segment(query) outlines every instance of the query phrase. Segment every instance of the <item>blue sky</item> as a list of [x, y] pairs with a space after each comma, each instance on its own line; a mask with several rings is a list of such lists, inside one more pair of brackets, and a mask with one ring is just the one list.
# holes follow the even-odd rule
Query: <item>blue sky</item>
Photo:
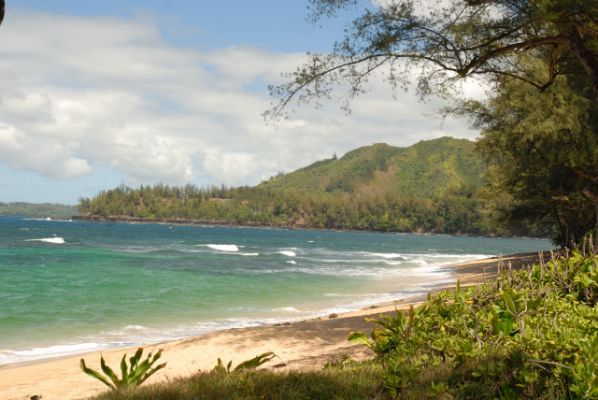
[[441, 121], [430, 116], [442, 103], [437, 98], [421, 104], [413, 93], [393, 93], [381, 78], [372, 80], [369, 93], [354, 101], [352, 115], [345, 115], [335, 98], [318, 109], [310, 105], [298, 106], [288, 120], [266, 124], [261, 115], [272, 101], [267, 92], [266, 84], [283, 82], [280, 73], [290, 72], [304, 60], [306, 52], [327, 52], [342, 35], [345, 24], [365, 7], [375, 6], [366, 1], [334, 20], [323, 20], [320, 28], [307, 21], [307, 3], [301, 0], [205, 1], [161, 0], [94, 1], [90, 0], [8, 0], [5, 21], [0, 27], [0, 141], [0, 201], [18, 201], [76, 203], [78, 199], [122, 183], [134, 186], [143, 183], [253, 185], [281, 171], [290, 171], [326, 157], [380, 141], [401, 146], [445, 135], [472, 138], [478, 133], [468, 130], [466, 121], [454, 120]]
[[361, 5], [343, 12], [338, 18], [326, 19], [324, 23], [313, 25], [308, 18], [308, 2], [303, 0], [254, 0], [250, 1], [186, 0], [156, 0], [152, 1], [132, 0], [121, 1], [115, 0], [102, 1], [90, 0], [9, 0], [9, 5], [23, 9], [59, 14], [87, 17], [102, 16], [111, 16], [129, 19], [142, 18], [155, 18], [167, 40], [171, 43], [183, 46], [192, 46], [207, 50], [236, 45], [254, 46], [265, 50], [286, 52], [325, 51], [330, 50], [335, 40], [341, 37], [346, 22], [359, 13], [369, 3], [365, 1]]

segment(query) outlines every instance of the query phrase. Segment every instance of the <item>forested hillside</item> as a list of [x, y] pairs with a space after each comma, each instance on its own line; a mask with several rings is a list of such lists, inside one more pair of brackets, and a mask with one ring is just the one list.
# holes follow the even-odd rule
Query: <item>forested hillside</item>
[[458, 191], [465, 188], [474, 189], [481, 186], [482, 163], [479, 157], [475, 154], [474, 143], [467, 140], [446, 137], [435, 140], [422, 141], [410, 147], [404, 148], [393, 147], [386, 144], [377, 144], [359, 148], [348, 153], [338, 160], [334, 158], [318, 162], [288, 174], [277, 176], [259, 186], [274, 189], [290, 189], [332, 192], [338, 191], [373, 196], [391, 194], [404, 197], [433, 198], [444, 194], [448, 191]]
[[156, 221], [165, 220], [174, 221], [298, 227], [451, 233], [500, 234], [510, 233], [497, 226], [492, 213], [492, 199], [487, 196], [482, 183], [483, 167], [473, 142], [446, 137], [428, 141], [422, 141], [410, 147], [400, 148], [381, 143], [356, 149], [339, 158], [323, 160], [291, 173], [279, 175], [254, 187], [215, 187], [199, 188], [195, 186], [175, 187], [162, 184], [137, 188], [121, 187], [102, 192], [92, 199], [81, 199], [79, 207], [84, 218], [134, 219]]

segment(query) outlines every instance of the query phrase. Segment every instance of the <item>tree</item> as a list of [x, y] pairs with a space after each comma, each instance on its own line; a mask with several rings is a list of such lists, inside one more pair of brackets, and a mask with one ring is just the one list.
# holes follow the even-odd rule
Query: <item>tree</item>
[[[383, 5], [366, 8], [352, 24], [330, 54], [310, 54], [309, 60], [288, 76], [289, 82], [269, 89], [280, 100], [267, 114], [272, 117], [282, 115], [291, 101], [305, 102], [328, 98], [337, 85], [348, 85], [347, 101], [363, 92], [367, 81], [379, 70], [386, 74], [388, 82], [395, 87], [407, 86], [415, 71], [418, 90], [422, 96], [433, 94], [454, 95], [458, 79], [466, 77], [477, 77], [493, 85], [495, 96], [487, 106], [479, 105], [469, 110], [483, 129], [486, 154], [497, 169], [501, 187], [509, 192], [518, 207], [512, 208], [513, 215], [544, 217], [551, 216], [559, 227], [561, 244], [567, 245], [590, 229], [592, 214], [598, 227], [598, 0], [455, 0], [451, 2], [426, 0], [381, 0], [374, 3]], [[315, 22], [323, 16], [332, 17], [344, 8], [358, 6], [360, 0], [311, 0], [312, 16]]]
[[[270, 88], [272, 94], [281, 100], [266, 114], [279, 117], [292, 99], [300, 101], [312, 101], [329, 96], [336, 83], [348, 83], [348, 100], [362, 92], [365, 84], [374, 71], [384, 68], [390, 84], [403, 87], [408, 81], [407, 73], [416, 67], [419, 72], [418, 87], [421, 94], [450, 91], [456, 79], [469, 76], [482, 76], [491, 78], [510, 77], [524, 82], [542, 91], [553, 85], [557, 76], [571, 72], [571, 67], [584, 72], [595, 99], [598, 99], [598, 0], [458, 0], [430, 5], [433, 1], [419, 0], [389, 0], [385, 6], [365, 9], [362, 15], [354, 20], [344, 39], [336, 43], [331, 54], [310, 54], [309, 60], [288, 76], [290, 82]], [[310, 0], [312, 15], [315, 21], [324, 16], [334, 16], [340, 9], [358, 5], [359, 0]], [[545, 61], [545, 73], [540, 76], [531, 74], [514, 61], [520, 52], [531, 53]]]
[[4, 18], [5, 12], [5, 0], [0, 0], [0, 25], [1, 25]]
[[[579, 78], [574, 75], [556, 77], [551, 87], [541, 92], [510, 77], [501, 78], [494, 96], [484, 104], [471, 101], [461, 104], [461, 111], [473, 117], [477, 127], [483, 129], [479, 146], [496, 175], [495, 183], [500, 191], [508, 191], [514, 199], [506, 210], [509, 217], [516, 220], [527, 219], [540, 224], [553, 223], [558, 227], [560, 244], [566, 246], [579, 242], [583, 235], [594, 226], [598, 227], [598, 204], [596, 190], [598, 179], [598, 105], [591, 96], [578, 90]], [[520, 55], [517, 62], [527, 70], [540, 75], [545, 68], [542, 61], [536, 58]]]

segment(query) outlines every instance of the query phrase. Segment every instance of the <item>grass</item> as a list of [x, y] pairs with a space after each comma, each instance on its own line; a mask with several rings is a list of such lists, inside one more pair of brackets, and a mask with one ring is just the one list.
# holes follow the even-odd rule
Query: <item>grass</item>
[[319, 371], [303, 372], [294, 371], [286, 372], [276, 372], [265, 370], [249, 371], [237, 373], [229, 373], [201, 372], [189, 378], [178, 378], [166, 383], [149, 385], [133, 390], [115, 391], [106, 393], [94, 398], [96, 400], [181, 400], [186, 399], [209, 400], [263, 399], [267, 400], [348, 399], [361, 400], [365, 399], [380, 400], [389, 398], [384, 393], [382, 385], [382, 368], [378, 363], [366, 362], [364, 363], [350, 363], [342, 367], [328, 368]]

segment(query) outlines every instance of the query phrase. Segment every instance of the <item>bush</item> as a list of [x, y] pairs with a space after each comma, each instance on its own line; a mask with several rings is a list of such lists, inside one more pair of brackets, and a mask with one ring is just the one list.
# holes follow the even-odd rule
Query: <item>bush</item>
[[577, 398], [598, 399], [598, 313], [595, 307], [598, 296], [598, 256], [578, 253], [536, 265], [526, 270], [501, 272], [496, 282], [482, 286], [443, 292], [435, 296], [419, 308], [378, 319], [370, 339], [361, 333], [353, 334], [349, 339], [365, 344], [374, 350], [384, 369], [384, 385], [392, 397], [399, 395], [403, 398], [443, 397], [452, 398]]

